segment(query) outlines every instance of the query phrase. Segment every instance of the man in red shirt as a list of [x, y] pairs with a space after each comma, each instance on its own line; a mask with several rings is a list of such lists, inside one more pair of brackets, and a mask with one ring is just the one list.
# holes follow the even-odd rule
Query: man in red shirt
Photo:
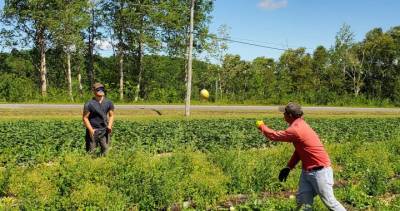
[[302, 117], [304, 115], [300, 105], [294, 103], [290, 103], [281, 111], [284, 111], [284, 119], [290, 125], [285, 131], [276, 131], [269, 128], [265, 125], [263, 121], [257, 121], [257, 127], [267, 138], [273, 141], [292, 142], [295, 148], [294, 152], [286, 167], [280, 171], [279, 178], [280, 181], [286, 181], [288, 175], [291, 169], [293, 169], [300, 160], [302, 161], [302, 171], [299, 183], [299, 187], [297, 195], [298, 210], [303, 206], [305, 210], [311, 210], [314, 197], [318, 195], [329, 210], [346, 210], [336, 199], [333, 192], [333, 173], [329, 157], [324, 147], [315, 131], [308, 125]]

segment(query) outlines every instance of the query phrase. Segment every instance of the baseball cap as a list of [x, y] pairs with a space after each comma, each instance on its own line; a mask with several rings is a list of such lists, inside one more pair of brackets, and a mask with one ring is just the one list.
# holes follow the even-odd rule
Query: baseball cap
[[301, 106], [299, 104], [291, 102], [290, 102], [285, 106], [283, 106], [279, 107], [279, 111], [289, 114], [290, 114], [294, 117], [300, 117], [304, 114], [303, 113]]
[[94, 91], [95, 89], [96, 91], [96, 89], [101, 87], [104, 88], [104, 85], [100, 83], [95, 83], [95, 85], [94, 83], [92, 87]]

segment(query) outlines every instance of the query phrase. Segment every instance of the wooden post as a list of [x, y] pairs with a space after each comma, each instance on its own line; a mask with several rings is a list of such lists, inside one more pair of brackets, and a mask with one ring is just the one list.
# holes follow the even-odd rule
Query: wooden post
[[185, 102], [185, 116], [188, 117], [190, 116], [190, 102], [191, 98], [192, 74], [192, 61], [193, 41], [193, 34], [194, 16], [194, 12], [195, 0], [192, 0], [191, 7], [190, 22], [189, 41], [189, 47], [188, 60], [188, 64], [187, 69], [188, 67], [187, 82], [187, 86], [186, 88], [187, 90]]

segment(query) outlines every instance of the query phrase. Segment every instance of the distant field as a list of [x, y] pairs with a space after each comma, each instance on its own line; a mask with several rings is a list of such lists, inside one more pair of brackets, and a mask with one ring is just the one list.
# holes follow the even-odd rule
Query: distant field
[[[32, 108], [26, 108], [8, 109], [0, 108], [0, 120], [37, 119], [81, 119], [82, 108], [48, 108], [44, 109]], [[283, 115], [277, 110], [268, 110], [264, 111], [256, 110], [232, 110], [195, 110], [191, 111], [191, 119], [226, 118], [250, 118], [273, 117], [279, 117]], [[133, 120], [158, 119], [184, 119], [184, 110], [159, 110], [157, 111], [149, 109], [131, 110], [133, 109], [116, 109], [116, 118], [119, 119]], [[305, 110], [305, 117], [330, 117], [334, 118], [347, 117], [396, 117], [400, 116], [400, 111], [347, 111], [329, 110], [331, 111]]]

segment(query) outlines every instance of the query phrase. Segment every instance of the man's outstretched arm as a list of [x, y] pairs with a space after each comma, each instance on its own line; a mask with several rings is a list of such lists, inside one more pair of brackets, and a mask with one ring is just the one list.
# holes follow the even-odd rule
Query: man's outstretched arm
[[289, 142], [293, 142], [296, 140], [296, 136], [294, 131], [292, 129], [288, 128], [287, 130], [281, 131], [276, 131], [269, 128], [264, 124], [261, 124], [258, 128], [267, 138], [273, 141]]

